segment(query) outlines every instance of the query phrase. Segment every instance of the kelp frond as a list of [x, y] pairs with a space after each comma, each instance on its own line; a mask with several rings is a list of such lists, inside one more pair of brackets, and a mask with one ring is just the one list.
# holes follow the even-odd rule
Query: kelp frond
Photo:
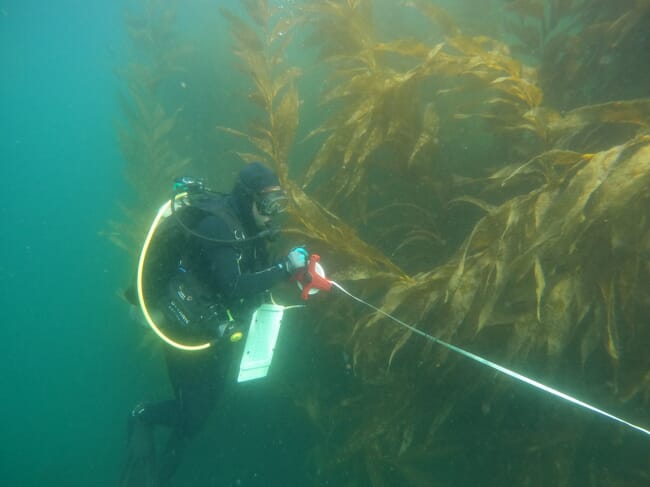
[[[623, 321], [621, 300], [642, 291], [650, 280], [648, 269], [640, 272], [635, 263], [650, 251], [650, 230], [647, 219], [632, 222], [630, 215], [642, 213], [650, 202], [646, 190], [650, 183], [650, 135], [641, 135], [624, 144], [590, 156], [577, 169], [565, 165], [564, 180], [548, 182], [537, 190], [493, 208], [477, 224], [472, 234], [448, 264], [392, 286], [381, 303], [382, 309], [414, 323], [429, 334], [459, 343], [470, 341], [478, 342], [495, 327], [506, 327], [511, 331], [499, 345], [502, 360], [542, 354], [550, 359], [562, 357], [570, 346], [576, 347], [578, 364], [584, 364], [596, 355], [608, 357], [616, 369], [627, 363], [649, 363], [643, 345], [633, 345], [637, 331]], [[410, 331], [385, 323], [384, 316], [376, 315], [357, 321], [351, 345], [356, 371], [371, 381], [379, 379], [378, 372], [394, 364], [407, 347], [413, 360], [402, 358], [410, 368], [415, 360], [420, 363], [419, 370], [428, 369], [432, 378], [454, 373], [453, 364], [443, 366], [451, 357], [444, 352], [432, 353], [429, 343], [413, 339]], [[360, 444], [351, 438], [349, 448], [366, 451], [375, 448], [390, 457], [380, 438], [391, 438], [398, 443], [408, 426], [403, 423], [384, 424], [379, 437], [356, 432], [373, 445]], [[445, 397], [447, 407], [436, 411], [430, 419], [439, 428], [462, 397]], [[637, 388], [636, 378], [629, 380], [613, 373], [617, 380], [610, 385], [613, 394]], [[433, 448], [435, 433], [422, 444], [423, 438], [415, 439], [410, 447]], [[362, 431], [378, 435], [377, 426], [365, 421]], [[378, 341], [387, 349], [384, 354], [377, 354]], [[387, 376], [380, 375], [394, 388], [400, 387]], [[631, 247], [622, 252], [621, 241], [627, 241]], [[399, 368], [391, 374], [399, 382]], [[588, 317], [590, 326], [581, 326]], [[410, 399], [415, 406], [417, 393]]]
[[[322, 255], [329, 276], [369, 302], [428, 333], [517, 370], [528, 370], [599, 404], [638, 408], [650, 404], [648, 307], [650, 228], [646, 215], [650, 200], [650, 100], [643, 69], [634, 69], [649, 46], [643, 28], [650, 13], [648, 0], [555, 0], [467, 1], [451, 16], [435, 1], [312, 0], [278, 10], [268, 0], [241, 0], [242, 17], [223, 9], [230, 27], [237, 64], [250, 88], [246, 98], [260, 114], [243, 127], [219, 127], [247, 146], [235, 149], [243, 162], [262, 161], [277, 169], [290, 200], [288, 236]], [[472, 483], [455, 471], [464, 457], [469, 471], [478, 465], [498, 482], [551, 485], [604, 478], [644, 485], [646, 479], [625, 465], [615, 472], [575, 454], [593, 439], [592, 423], [549, 412], [549, 403], [532, 399], [522, 407], [510, 407], [526, 399], [519, 389], [376, 313], [334, 292], [311, 300], [308, 310], [319, 347], [333, 347], [349, 388], [332, 379], [338, 365], [315, 360], [314, 373], [297, 381], [291, 392], [324, 438], [316, 461], [321, 477], [333, 484], [433, 485], [441, 469], [453, 463], [456, 484]], [[150, 61], [129, 65], [120, 140], [127, 162], [127, 178], [151, 208], [170, 180], [204, 149], [194, 146], [186, 157], [178, 141], [188, 139], [186, 113], [160, 95], [160, 86], [184, 70], [171, 15], [162, 8], [128, 24], [133, 40]], [[467, 22], [459, 11], [478, 4], [496, 6], [508, 35], [499, 36], [498, 26]], [[298, 90], [306, 66], [318, 73], [321, 91]], [[128, 230], [119, 223], [103, 234], [128, 248]], [[408, 33], [398, 21], [384, 32], [381, 23], [384, 12], [409, 21]], [[310, 148], [296, 152], [295, 138], [300, 122], [306, 136]], [[314, 116], [300, 121], [301, 93], [306, 107], [321, 106]], [[129, 223], [145, 227], [141, 211], [125, 210]], [[293, 63], [294, 39], [306, 40]], [[472, 429], [458, 428], [471, 415]], [[532, 425], [522, 436], [521, 424]]]
[[124, 81], [125, 88], [118, 97], [125, 119], [117, 125], [117, 136], [119, 145], [126, 164], [123, 172], [126, 182], [136, 196], [133, 206], [121, 205], [122, 219], [109, 222], [110, 231], [103, 232], [120, 246], [132, 253], [138, 248], [152, 211], [168, 196], [168, 189], [173, 179], [184, 172], [190, 163], [190, 157], [181, 153], [173, 143], [178, 126], [180, 107], [166, 104], [161, 101], [160, 86], [185, 69], [183, 58], [192, 48], [180, 39], [175, 28], [176, 14], [170, 2], [159, 0], [146, 1], [142, 11], [125, 13], [124, 19], [133, 49], [133, 59], [126, 67], [117, 71]]
[[139, 60], [129, 64], [127, 68], [121, 70], [121, 74], [128, 82], [135, 82], [154, 90], [158, 88], [161, 82], [173, 75], [185, 72], [185, 59], [193, 50], [192, 46], [181, 39], [176, 28], [176, 10], [172, 2], [168, 0], [148, 0], [140, 11], [126, 11], [123, 16], [125, 27], [135, 54]]
[[363, 242], [350, 227], [311, 198], [288, 177], [289, 154], [298, 125], [299, 97], [294, 81], [300, 75], [300, 70], [284, 64], [284, 50], [276, 48], [277, 40], [265, 33], [278, 31], [278, 24], [285, 30], [288, 26], [286, 19], [280, 18], [275, 25], [260, 25], [259, 21], [271, 22], [268, 2], [260, 0], [246, 5], [250, 9], [254, 7], [254, 16], [262, 33], [226, 10], [221, 11], [231, 24], [231, 30], [235, 43], [235, 52], [251, 77], [254, 85], [250, 98], [255, 101], [262, 110], [263, 117], [250, 124], [249, 131], [240, 131], [225, 127], [218, 127], [223, 131], [246, 139], [256, 149], [256, 153], [238, 153], [244, 161], [262, 160], [273, 166], [280, 176], [282, 183], [293, 203], [291, 212], [297, 224], [295, 228], [289, 231], [303, 236], [325, 248], [336, 248], [342, 257], [354, 262], [356, 271], [346, 273], [347, 280], [366, 279], [378, 272], [384, 273], [392, 279], [406, 278], [405, 274], [380, 252]]
[[[336, 107], [336, 115], [309, 135], [328, 134], [305, 176], [304, 186], [320, 183], [316, 179], [319, 174], [331, 175], [323, 190], [327, 197], [327, 206], [345, 201], [367, 184], [367, 173], [381, 151], [391, 150], [397, 160], [403, 159], [407, 167], [413, 165], [417, 159], [427, 156], [430, 150], [435, 147], [439, 121], [433, 102], [427, 103], [420, 109], [420, 82], [431, 73], [443, 44], [427, 47], [420, 43], [401, 41], [382, 43], [376, 39], [370, 16], [361, 14], [368, 2], [351, 3], [341, 2], [313, 2], [309, 3], [310, 23], [319, 35], [315, 37], [323, 51], [330, 53], [326, 58], [334, 72], [329, 86], [322, 98], [322, 103]], [[423, 58], [407, 71], [395, 69], [380, 56], [384, 52]], [[336, 36], [331, 35], [332, 26], [345, 31]], [[340, 44], [339, 38], [356, 40]], [[414, 125], [418, 130], [413, 133]]]
[[291, 22], [286, 19], [274, 20], [274, 11], [266, 0], [247, 1], [245, 6], [250, 16], [255, 20], [257, 27], [252, 26], [226, 9], [222, 9], [222, 14], [230, 23], [231, 34], [235, 43], [234, 51], [242, 66], [242, 71], [249, 75], [253, 83], [249, 98], [261, 109], [262, 117], [251, 123], [248, 131], [244, 132], [225, 127], [219, 129], [244, 138], [254, 147], [257, 153], [239, 153], [243, 161], [262, 160], [277, 170], [283, 182], [288, 179], [288, 160], [298, 124], [300, 102], [295, 82], [302, 72], [297, 68], [286, 65], [285, 50], [290, 34]]

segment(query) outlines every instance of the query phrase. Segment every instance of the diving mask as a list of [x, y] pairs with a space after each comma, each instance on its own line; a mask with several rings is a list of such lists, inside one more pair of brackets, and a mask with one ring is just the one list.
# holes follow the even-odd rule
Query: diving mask
[[278, 187], [273, 187], [256, 195], [255, 200], [258, 212], [264, 216], [273, 217], [287, 210], [289, 200], [284, 191]]

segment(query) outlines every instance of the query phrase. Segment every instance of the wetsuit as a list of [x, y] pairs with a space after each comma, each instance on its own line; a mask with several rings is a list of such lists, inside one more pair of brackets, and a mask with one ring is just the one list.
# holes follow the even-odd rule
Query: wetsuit
[[[165, 346], [165, 356], [169, 377], [174, 393], [172, 399], [153, 404], [140, 404], [132, 411], [129, 424], [131, 441], [144, 445], [139, 452], [131, 452], [122, 479], [122, 485], [164, 485], [172, 476], [180, 463], [186, 441], [200, 431], [221, 393], [232, 361], [232, 345], [226, 342], [201, 351], [189, 352]], [[200, 302], [204, 309], [216, 304], [219, 310], [228, 309], [235, 321], [242, 325], [247, 325], [254, 310], [263, 300], [265, 291], [289, 277], [281, 265], [270, 265], [265, 239], [259, 239], [236, 244], [227, 245], [192, 236], [186, 243], [176, 270], [169, 279], [168, 288], [158, 289], [158, 306], [163, 312], [162, 324], [180, 339], [216, 339], [219, 331], [217, 326], [224, 316], [208, 319], [199, 326], [189, 326], [169, 311], [170, 296], [179, 283], [188, 284], [193, 293], [200, 295]], [[219, 240], [247, 239], [258, 232], [250, 211], [252, 203], [237, 186], [232, 194], [224, 199], [222, 211], [204, 215], [196, 227], [197, 233]], [[164, 426], [171, 429], [168, 443], [159, 459], [154, 459], [153, 436], [152, 429], [157, 426]], [[146, 470], [136, 475], [128, 471], [134, 469]]]

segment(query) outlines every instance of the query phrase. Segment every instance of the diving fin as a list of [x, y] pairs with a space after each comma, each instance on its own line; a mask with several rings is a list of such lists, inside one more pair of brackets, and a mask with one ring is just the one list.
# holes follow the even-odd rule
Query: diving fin
[[137, 417], [130, 417], [128, 428], [128, 450], [126, 463], [122, 472], [119, 485], [122, 487], [158, 487], [156, 455], [153, 430], [152, 426], [145, 423]]

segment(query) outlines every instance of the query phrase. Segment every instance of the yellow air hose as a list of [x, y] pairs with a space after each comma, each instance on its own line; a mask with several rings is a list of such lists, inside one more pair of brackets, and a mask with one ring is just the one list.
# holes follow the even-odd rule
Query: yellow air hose
[[[137, 271], [137, 293], [141, 309], [147, 322], [154, 332], [166, 343], [178, 349], [189, 351], [195, 351], [207, 349], [211, 346], [211, 342], [195, 345], [185, 345], [177, 342], [169, 338], [161, 331], [152, 318], [147, 308], [143, 294], [143, 288], [142, 284], [143, 276], [143, 271], [147, 253], [151, 242], [158, 226], [163, 219], [171, 216], [171, 207], [172, 201], [170, 200], [160, 208], [150, 228], [145, 240], [140, 256]], [[188, 193], [180, 193], [174, 197], [174, 201], [185, 198]]]

